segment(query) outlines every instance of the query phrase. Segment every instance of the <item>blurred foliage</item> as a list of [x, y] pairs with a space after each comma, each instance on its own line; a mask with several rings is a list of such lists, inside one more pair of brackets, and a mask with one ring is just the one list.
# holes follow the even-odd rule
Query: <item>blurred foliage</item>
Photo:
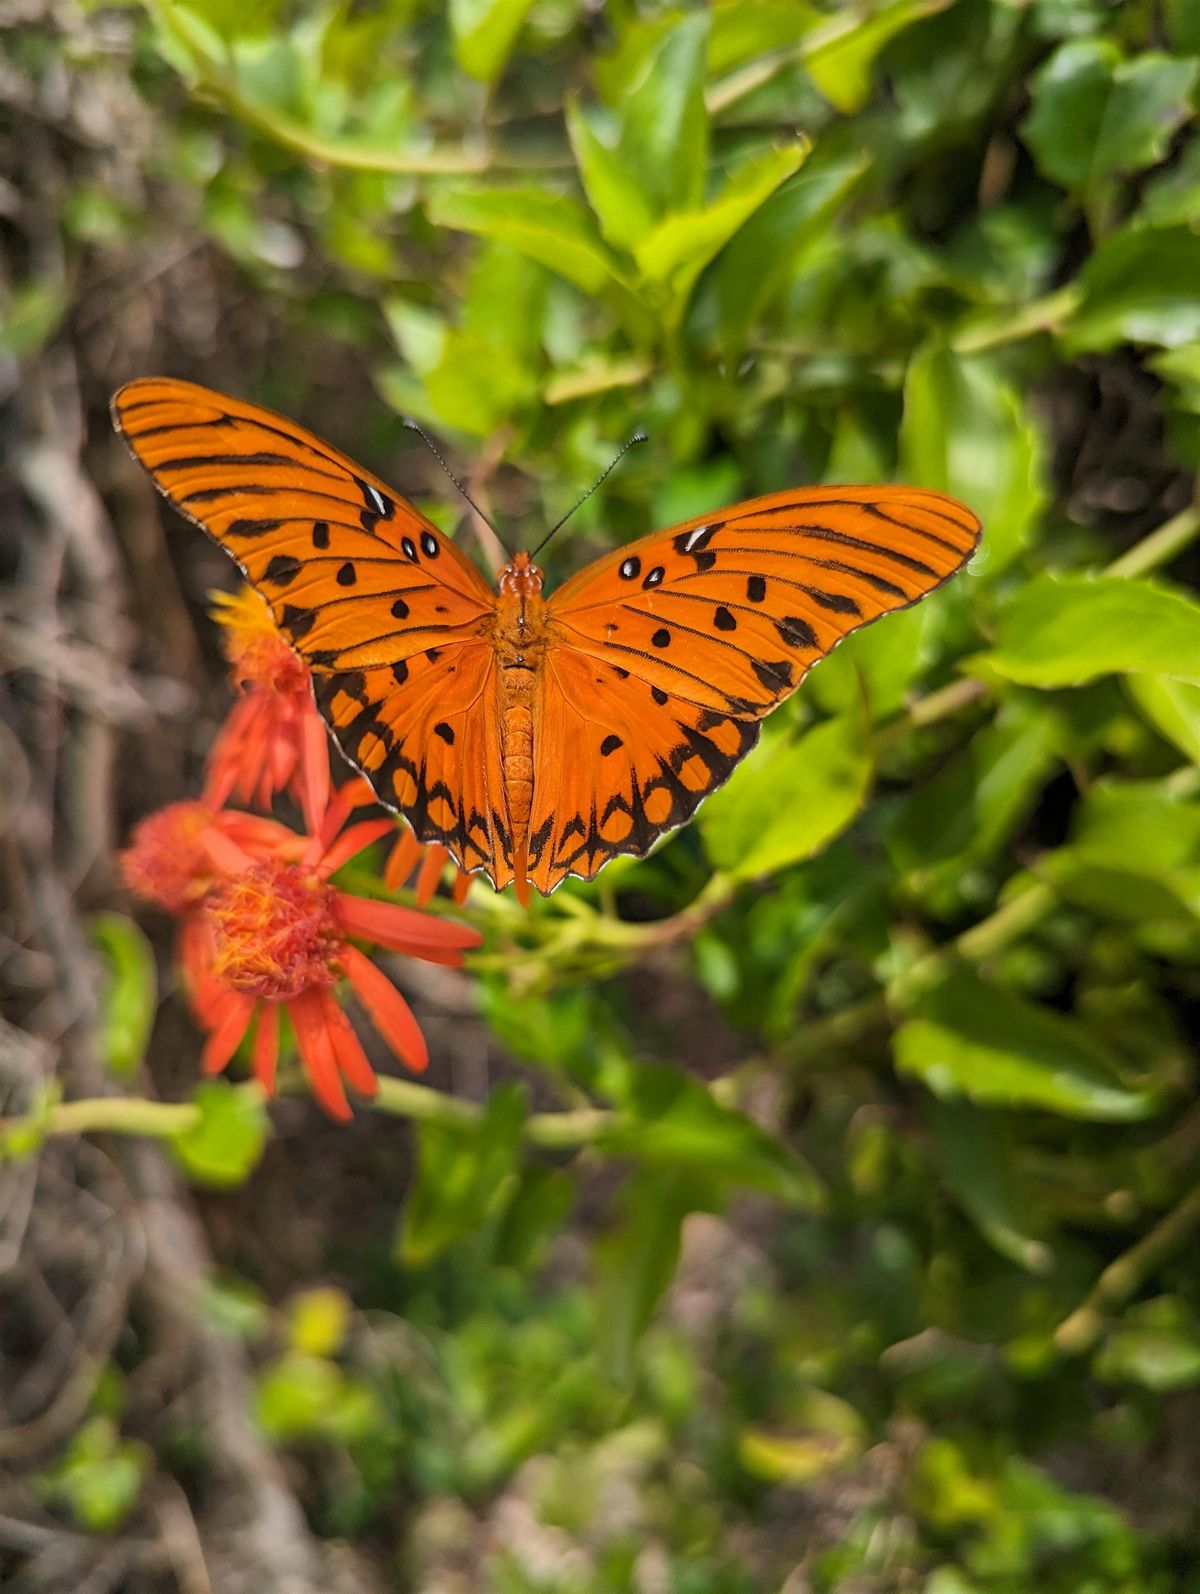
[[[1188, 0], [878, 0], [856, 7], [791, 0], [581, 6], [569, 0], [383, 0], [371, 5], [152, 0], [145, 9], [102, 11], [106, 51], [125, 49], [154, 139], [141, 198], [86, 178], [61, 207], [66, 250], [148, 258], [182, 226], [216, 254], [240, 303], [279, 334], [238, 391], [306, 421], [396, 482], [428, 479], [398, 417], [412, 413], [442, 436], [515, 545], [532, 545], [637, 426], [650, 432], [548, 550], [551, 582], [620, 540], [744, 495], [826, 480], [907, 478], [960, 495], [983, 515], [986, 539], [969, 572], [920, 607], [850, 639], [768, 725], [761, 749], [668, 845], [521, 911], [476, 886], [468, 906], [491, 935], [477, 975], [487, 1025], [521, 1070], [471, 1116], [422, 1107], [408, 1197], [391, 1234], [338, 1257], [339, 1291], [318, 1284], [277, 1310], [249, 1277], [214, 1282], [210, 1312], [258, 1357], [257, 1421], [306, 1468], [305, 1500], [319, 1532], [373, 1543], [415, 1590], [455, 1567], [497, 1591], [927, 1590], [929, 1594], [1152, 1594], [1192, 1586], [1200, 1548], [1195, 1428], [1200, 1377], [1200, 1282], [1194, 1264], [1200, 1106], [1186, 1035], [1200, 1011], [1200, 634], [1192, 479], [1200, 460], [1200, 29]], [[80, 1427], [45, 1483], [81, 1526], [103, 1532], [132, 1507], [147, 1459], [100, 1413]], [[177, 1154], [201, 1182], [252, 1185], [267, 1121], [258, 1099], [208, 1083]], [[102, 922], [112, 1072], [137, 1069], [153, 990], [136, 933], [113, 917]], [[6, 306], [5, 357], [34, 355], [69, 309], [32, 275]], [[367, 435], [347, 435], [337, 385], [349, 369], [369, 373], [378, 401]], [[32, 70], [52, 46], [31, 26], [10, 44]]]

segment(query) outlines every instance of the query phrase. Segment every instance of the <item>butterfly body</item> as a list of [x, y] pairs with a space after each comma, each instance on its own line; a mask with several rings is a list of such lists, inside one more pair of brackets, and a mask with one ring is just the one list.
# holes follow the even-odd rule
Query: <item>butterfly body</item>
[[969, 509], [939, 492], [906, 486], [820, 487], [767, 495], [653, 534], [598, 559], [548, 596], [530, 554], [516, 553], [490, 588], [473, 564], [418, 509], [331, 446], [272, 412], [187, 383], [148, 377], [125, 386], [113, 399], [114, 423], [164, 495], [231, 553], [311, 672], [316, 701], [343, 753], [366, 774], [381, 802], [405, 814], [419, 839], [444, 843], [464, 870], [484, 872], [496, 888], [550, 891], [568, 874], [590, 879], [613, 855], [644, 854], [662, 833], [684, 822], [757, 741], [760, 719], [798, 687], [806, 671], [849, 632], [925, 596], [961, 569], [977, 545], [980, 525]]

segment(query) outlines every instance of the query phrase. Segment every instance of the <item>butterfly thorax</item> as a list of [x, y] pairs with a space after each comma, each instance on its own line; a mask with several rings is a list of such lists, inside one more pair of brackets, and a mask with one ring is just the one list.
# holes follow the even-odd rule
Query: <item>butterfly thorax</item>
[[525, 879], [534, 769], [534, 727], [537, 696], [547, 644], [546, 605], [541, 593], [543, 574], [527, 553], [520, 552], [499, 572], [495, 627], [495, 638], [501, 761], [504, 773], [514, 868], [520, 888]]

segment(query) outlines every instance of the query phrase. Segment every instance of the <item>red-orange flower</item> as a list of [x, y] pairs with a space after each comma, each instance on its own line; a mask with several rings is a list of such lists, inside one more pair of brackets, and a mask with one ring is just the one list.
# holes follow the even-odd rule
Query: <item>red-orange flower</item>
[[429, 1058], [424, 1039], [402, 995], [352, 941], [363, 940], [428, 961], [456, 966], [481, 939], [477, 932], [398, 905], [354, 896], [331, 885], [330, 877], [357, 852], [391, 830], [391, 819], [364, 820], [340, 829], [362, 791], [356, 780], [336, 794], [316, 835], [305, 839], [270, 819], [209, 809], [203, 804], [178, 804], [142, 822], [125, 859], [126, 878], [135, 890], [183, 915], [179, 952], [197, 1019], [209, 1033], [201, 1059], [206, 1073], [223, 1070], [257, 1016], [252, 1068], [268, 1092], [274, 1089], [279, 1043], [279, 1009], [285, 1006], [296, 1031], [301, 1060], [319, 1103], [336, 1119], [350, 1116], [342, 1078], [366, 1096], [378, 1089], [375, 1075], [334, 991], [345, 978], [394, 1052], [412, 1070], [423, 1070]]
[[454, 865], [453, 899], [460, 904], [465, 900], [470, 886], [470, 876], [457, 868], [448, 849], [439, 844], [421, 844], [407, 823], [402, 822], [384, 868], [384, 882], [389, 890], [397, 890], [415, 874], [414, 890], [418, 904], [424, 907], [433, 896], [447, 865]]
[[277, 792], [288, 789], [300, 806], [310, 829], [315, 828], [329, 798], [330, 780], [327, 734], [314, 703], [307, 667], [276, 629], [265, 602], [247, 586], [235, 594], [216, 593], [213, 617], [223, 626], [232, 682], [239, 695], [210, 753], [206, 793], [216, 805], [233, 797], [267, 810]]
[[[120, 854], [119, 867], [126, 886], [138, 895], [173, 914], [181, 914], [200, 903], [231, 863], [235, 868], [246, 853], [265, 848], [285, 855], [289, 847], [297, 857], [303, 853], [306, 842], [275, 820], [231, 810], [220, 810], [208, 801], [182, 801], [168, 805], [142, 819], [133, 829], [129, 846]], [[226, 851], [226, 843], [233, 845], [233, 852]]]

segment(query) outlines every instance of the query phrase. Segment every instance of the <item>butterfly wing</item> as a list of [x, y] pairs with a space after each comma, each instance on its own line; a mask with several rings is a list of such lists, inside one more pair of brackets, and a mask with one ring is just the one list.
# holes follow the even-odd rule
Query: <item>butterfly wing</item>
[[980, 523], [968, 508], [938, 492], [904, 487], [826, 487], [762, 497], [644, 538], [593, 563], [549, 599], [547, 672], [536, 739], [537, 759], [530, 823], [530, 875], [543, 892], [572, 872], [588, 879], [617, 852], [643, 854], [660, 834], [687, 820], [706, 794], [724, 781], [757, 738], [757, 721], [797, 688], [808, 669], [853, 630], [927, 595], [961, 569], [979, 542]]
[[421, 841], [442, 841], [463, 869], [484, 869], [496, 880], [505, 873], [502, 839], [507, 831], [494, 716], [494, 596], [475, 567], [420, 511], [342, 453], [282, 416], [189, 383], [150, 377], [124, 386], [113, 398], [113, 422], [166, 499], [226, 549], [269, 605], [277, 627], [310, 667], [318, 704], [346, 756], [366, 773], [381, 801], [405, 814]]

